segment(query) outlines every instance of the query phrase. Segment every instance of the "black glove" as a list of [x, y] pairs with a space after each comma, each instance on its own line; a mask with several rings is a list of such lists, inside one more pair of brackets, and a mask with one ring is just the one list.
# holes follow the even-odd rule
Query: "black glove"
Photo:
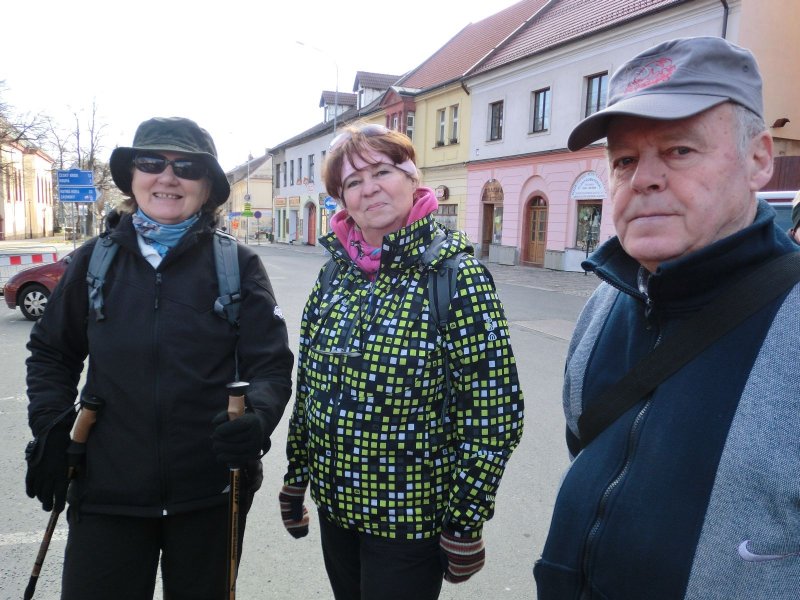
[[31, 498], [37, 498], [42, 504], [43, 510], [48, 511], [55, 510], [60, 512], [64, 509], [69, 481], [68, 468], [68, 455], [67, 450], [71, 442], [69, 426], [60, 424], [52, 428], [43, 436], [32, 443], [38, 446], [28, 455], [26, 479], [26, 494]]
[[213, 432], [212, 437], [213, 442], [212, 449], [218, 461], [223, 463], [243, 466], [249, 461], [260, 458], [262, 449], [266, 452], [270, 446], [270, 442], [264, 433], [264, 428], [259, 417], [254, 413], [247, 413], [237, 419], [229, 420], [227, 411], [222, 411], [211, 421], [216, 427]]

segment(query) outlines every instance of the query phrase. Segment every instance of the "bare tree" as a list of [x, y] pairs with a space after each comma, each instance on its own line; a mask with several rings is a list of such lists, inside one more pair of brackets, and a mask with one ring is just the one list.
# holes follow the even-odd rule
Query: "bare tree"
[[[46, 128], [42, 115], [18, 115], [3, 98], [7, 88], [5, 80], [0, 80], [0, 146], [17, 144], [29, 147], [34, 146], [38, 148], [45, 138]], [[1, 152], [0, 155], [0, 170], [5, 171], [5, 163]]]

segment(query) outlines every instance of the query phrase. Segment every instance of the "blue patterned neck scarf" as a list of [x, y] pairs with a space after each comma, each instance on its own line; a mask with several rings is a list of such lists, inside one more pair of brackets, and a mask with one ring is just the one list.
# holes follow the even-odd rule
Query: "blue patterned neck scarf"
[[199, 218], [199, 213], [180, 223], [176, 224], [165, 224], [159, 223], [150, 218], [139, 208], [132, 218], [134, 227], [136, 231], [145, 241], [149, 245], [153, 246], [162, 258], [165, 256], [169, 249], [175, 246], [186, 232]]

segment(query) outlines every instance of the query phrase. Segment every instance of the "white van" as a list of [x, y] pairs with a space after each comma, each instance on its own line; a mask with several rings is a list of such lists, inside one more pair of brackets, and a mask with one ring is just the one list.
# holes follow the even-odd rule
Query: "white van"
[[792, 210], [792, 203], [798, 191], [794, 191], [765, 191], [757, 192], [757, 198], [766, 200], [773, 208], [777, 214], [775, 221], [781, 230], [785, 232], [789, 230], [792, 226], [791, 216]]

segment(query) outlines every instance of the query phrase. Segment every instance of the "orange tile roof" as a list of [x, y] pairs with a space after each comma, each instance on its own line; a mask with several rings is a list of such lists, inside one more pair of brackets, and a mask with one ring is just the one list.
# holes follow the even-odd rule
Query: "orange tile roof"
[[510, 38], [471, 70], [470, 75], [490, 70], [514, 61], [609, 28], [616, 27], [627, 21], [634, 20], [693, 0], [554, 0]]
[[457, 79], [466, 73], [493, 49], [548, 3], [548, 0], [523, 0], [507, 8], [478, 22], [467, 25], [429, 58], [401, 79], [395, 84], [405, 88], [424, 89], [432, 87]]

